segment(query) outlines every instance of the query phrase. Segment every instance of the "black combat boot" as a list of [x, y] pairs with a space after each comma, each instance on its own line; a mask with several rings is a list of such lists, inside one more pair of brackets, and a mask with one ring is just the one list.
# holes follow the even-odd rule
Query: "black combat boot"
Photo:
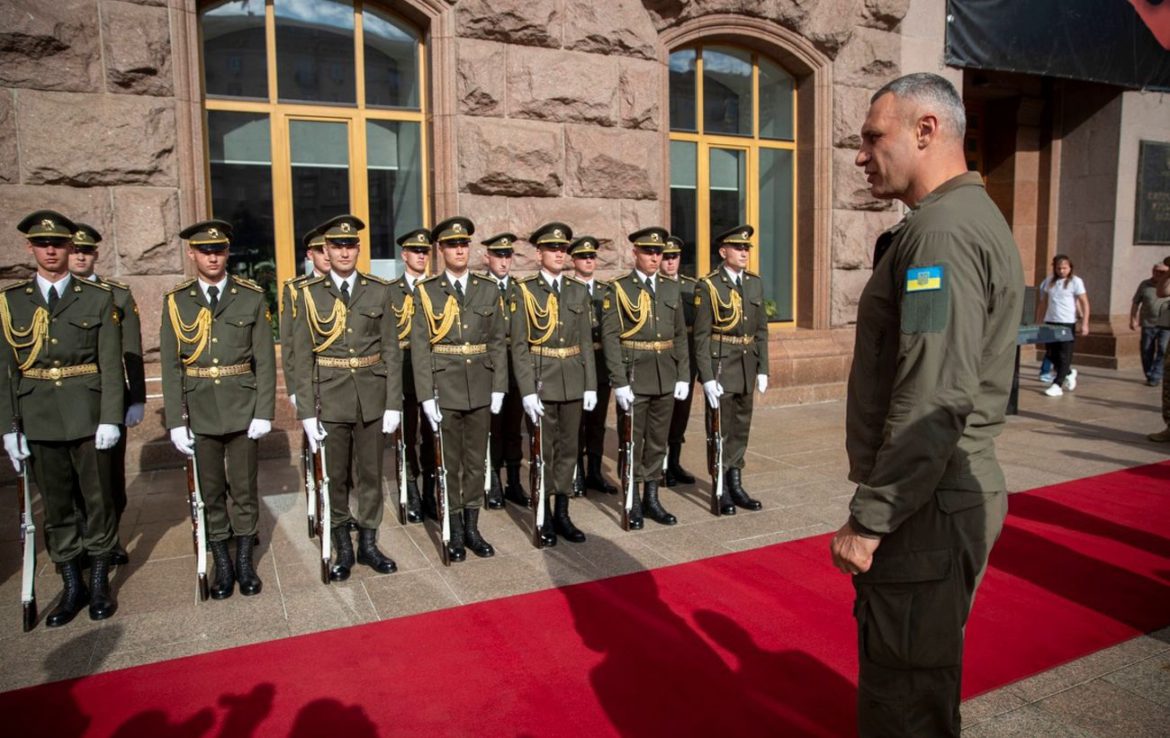
[[450, 540], [447, 546], [448, 557], [451, 562], [463, 562], [466, 558], [466, 551], [464, 541], [463, 518], [462, 513], [451, 512], [450, 517]]
[[115, 547], [111, 553], [111, 563], [116, 566], [128, 565], [129, 561], [128, 554], [126, 550], [120, 542], [116, 540]]
[[569, 516], [569, 499], [567, 495], [561, 494], [555, 494], [554, 499], [553, 527], [556, 534], [573, 543], [583, 543], [586, 539], [585, 534], [575, 526]]
[[357, 555], [357, 562], [370, 567], [380, 573], [385, 574], [394, 573], [397, 569], [396, 563], [390, 558], [384, 555], [378, 548], [376, 544], [377, 538], [377, 530], [369, 528], [360, 528]]
[[494, 510], [504, 508], [505, 504], [503, 490], [500, 483], [499, 474], [499, 469], [491, 469], [489, 478], [490, 486], [486, 499], [487, 507]]
[[[633, 496], [631, 509], [629, 515], [629, 526], [631, 530], [640, 530], [644, 528], [642, 505], [641, 500], [636, 488], [637, 482], [634, 481], [635, 489]], [[624, 506], [624, 496], [622, 499]]]
[[572, 482], [572, 497], [580, 497], [586, 495], [585, 472], [580, 457], [578, 457], [575, 473]]
[[731, 501], [737, 506], [747, 510], [757, 511], [762, 509], [762, 503], [750, 497], [742, 487], [741, 478], [741, 470], [737, 468], [732, 468], [727, 470], [727, 486], [729, 489]]
[[546, 503], [543, 523], [540, 530], [540, 548], [555, 547], [559, 541], [553, 521], [553, 514], [549, 507], [549, 503], [554, 501], [555, 496], [550, 494], [550, 498]]
[[208, 544], [215, 568], [214, 580], [210, 589], [210, 597], [217, 600], [226, 599], [232, 595], [235, 583], [235, 574], [226, 541], [213, 541]]
[[606, 494], [617, 494], [617, 487], [607, 482], [602, 475], [602, 470], [601, 455], [591, 453], [587, 455], [587, 471], [584, 482], [587, 489], [597, 490]]
[[111, 591], [109, 581], [109, 570], [111, 563], [110, 553], [95, 555], [91, 557], [89, 616], [91, 620], [103, 620], [109, 618], [115, 613], [117, 606]]
[[681, 444], [677, 443], [671, 443], [668, 449], [668, 462], [666, 471], [664, 477], [665, 486], [672, 487], [679, 483], [684, 484], [694, 484], [696, 478], [680, 465]]
[[505, 499], [519, 506], [526, 508], [530, 507], [530, 499], [523, 489], [520, 479], [520, 465], [510, 463], [506, 465], [507, 480], [504, 492]]
[[64, 585], [64, 589], [60, 600], [57, 605], [47, 616], [45, 624], [49, 627], [59, 627], [68, 623], [89, 603], [90, 594], [82, 580], [81, 568], [76, 557], [74, 560], [60, 564], [59, 567]]
[[723, 481], [723, 493], [720, 499], [720, 515], [729, 516], [736, 514], [736, 507], [731, 497], [730, 488], [728, 481], [729, 470], [725, 470]]
[[434, 472], [424, 474], [422, 497], [422, 510], [424, 517], [433, 520], [438, 520], [438, 516], [437, 503], [435, 495], [435, 481]]
[[236, 573], [241, 594], [245, 596], [250, 596], [260, 593], [262, 586], [262, 582], [255, 571], [253, 559], [255, 536], [236, 536]]
[[494, 556], [495, 552], [493, 547], [483, 538], [478, 529], [479, 508], [468, 508], [463, 511], [464, 523], [464, 540], [466, 545], [478, 558], [488, 558]]
[[652, 481], [646, 481], [644, 484], [643, 507], [647, 516], [659, 523], [665, 525], [675, 525], [677, 521], [676, 517], [664, 509], [661, 504], [658, 497], [658, 482]]
[[335, 558], [334, 564], [330, 568], [329, 575], [330, 581], [344, 581], [348, 579], [355, 562], [353, 543], [349, 530], [344, 524], [331, 529], [332, 542]]
[[412, 524], [423, 522], [419, 489], [415, 480], [411, 480], [407, 482], [407, 503], [406, 522]]

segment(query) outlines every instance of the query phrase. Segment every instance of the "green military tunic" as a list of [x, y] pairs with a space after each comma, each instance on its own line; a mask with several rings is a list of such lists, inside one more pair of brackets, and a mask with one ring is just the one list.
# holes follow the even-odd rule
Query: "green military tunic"
[[184, 415], [194, 437], [200, 484], [205, 503], [209, 540], [214, 542], [256, 534], [258, 523], [257, 441], [247, 438], [247, 431], [253, 419], [273, 420], [275, 412], [276, 361], [267, 300], [263, 289], [247, 279], [226, 276], [222, 294], [213, 311], [197, 278], [184, 281], [165, 294], [160, 332], [160, 364], [167, 428], [183, 427]]
[[591, 338], [597, 377], [597, 406], [592, 410], [583, 414], [582, 433], [580, 444], [584, 453], [601, 458], [604, 454], [604, 440], [607, 416], [612, 390], [603, 347], [603, 306], [612, 295], [610, 284], [594, 278], [590, 294], [591, 306]]
[[411, 288], [406, 276], [402, 275], [390, 283], [391, 304], [396, 330], [396, 337], [402, 356], [403, 415], [401, 431], [405, 446], [408, 480], [414, 481], [423, 470], [433, 468], [433, 443], [429, 425], [421, 416], [420, 401], [415, 388], [412, 355], [410, 348], [410, 334], [413, 323], [413, 315], [417, 307], [415, 291]]
[[[513, 368], [514, 358], [509, 348], [507, 360], [508, 389], [501, 412], [491, 418], [491, 444], [490, 453], [492, 470], [497, 471], [504, 465], [519, 466], [523, 457], [521, 425], [523, 421], [523, 410]], [[486, 273], [485, 277], [495, 279], [500, 293], [501, 304], [506, 307], [519, 297], [518, 282], [516, 278], [509, 276], [505, 287], [492, 275]], [[505, 317], [505, 343], [511, 347], [511, 321]]]
[[[139, 310], [129, 286], [124, 283], [95, 275], [92, 281], [110, 287], [120, 322], [125, 383], [124, 404], [128, 409], [132, 404], [146, 404], [146, 386]], [[121, 438], [112, 450], [111, 477], [111, 492], [113, 496], [117, 515], [119, 520], [127, 504], [125, 476], [125, 455], [127, 440], [126, 430], [123, 426]]]
[[[32, 474], [44, 500], [44, 520], [47, 548], [54, 563], [70, 561], [85, 551], [93, 555], [111, 552], [116, 542], [116, 513], [109, 480], [112, 453], [95, 449], [94, 438], [98, 424], [120, 425], [124, 418], [124, 378], [119, 314], [110, 287], [72, 276], [54, 287], [64, 291], [51, 311], [35, 279], [19, 282], [0, 292], [0, 320], [3, 324], [4, 345], [0, 351], [0, 376], [6, 377], [6, 389], [0, 393], [0, 427], [7, 433], [19, 415], [29, 444]], [[78, 511], [73, 499], [75, 474], [84, 500], [84, 537], [79, 531]]]
[[[698, 372], [693, 335], [696, 309], [695, 300], [697, 280], [684, 274], [679, 274], [678, 279], [684, 310], [684, 318], [687, 329], [688, 350], [691, 390], [685, 400], [676, 400], [673, 408], [668, 439], [670, 446], [685, 443], [685, 436], [695, 392], [693, 384]], [[663, 275], [664, 280], [670, 278]]]
[[296, 382], [293, 376], [295, 364], [295, 349], [293, 339], [293, 328], [299, 309], [299, 290], [304, 283], [317, 275], [301, 275], [287, 280], [281, 288], [281, 297], [279, 327], [279, 337], [281, 348], [282, 372], [285, 384], [286, 394], [295, 395], [296, 387]]

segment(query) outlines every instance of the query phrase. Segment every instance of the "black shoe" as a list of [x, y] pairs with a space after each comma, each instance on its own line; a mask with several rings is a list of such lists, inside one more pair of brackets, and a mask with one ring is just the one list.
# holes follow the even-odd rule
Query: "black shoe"
[[111, 591], [108, 578], [110, 565], [110, 554], [100, 554], [91, 557], [90, 586], [89, 616], [91, 620], [103, 620], [110, 617], [116, 612], [117, 606]]
[[463, 518], [462, 513], [451, 512], [450, 517], [450, 540], [446, 545], [449, 559], [452, 563], [465, 561], [466, 557], [466, 551], [464, 541]]
[[498, 468], [490, 471], [490, 488], [486, 498], [487, 507], [490, 509], [501, 509], [505, 507], [504, 495], [503, 490], [500, 484]]
[[358, 524], [353, 520], [349, 520], [345, 525], [347, 531], [351, 532], [358, 530]]
[[544, 520], [540, 530], [540, 548], [551, 547], [555, 547], [558, 542], [558, 538], [552, 515], [548, 509], [548, 505], [546, 504]]
[[420, 494], [416, 481], [411, 480], [407, 482], [407, 505], [406, 522], [409, 524], [423, 523]]
[[81, 568], [77, 559], [59, 565], [64, 585], [64, 589], [60, 600], [57, 605], [48, 615], [45, 620], [47, 627], [59, 627], [68, 623], [90, 602], [90, 594], [82, 580]]
[[602, 492], [606, 494], [617, 494], [618, 490], [616, 486], [607, 482], [602, 475], [601, 466], [601, 459], [600, 455], [594, 454], [587, 454], [587, 472], [585, 476], [584, 483], [586, 489], [590, 489]]
[[568, 496], [558, 493], [554, 498], [553, 528], [555, 533], [566, 540], [573, 543], [583, 543], [586, 539], [585, 534], [573, 524], [568, 514], [569, 502]]
[[525, 492], [520, 481], [520, 466], [517, 464], [510, 464], [506, 466], [507, 474], [507, 480], [504, 492], [504, 498], [508, 501], [525, 508], [529, 508], [530, 504], [530, 498]]
[[334, 581], [344, 581], [348, 579], [355, 562], [353, 543], [347, 525], [331, 528], [332, 543], [334, 551], [335, 560], [329, 571], [329, 580]]
[[117, 542], [111, 554], [111, 561], [112, 565], [119, 566], [127, 565], [129, 562], [128, 554], [127, 552], [120, 542]]
[[727, 469], [727, 487], [730, 494], [730, 498], [734, 505], [746, 510], [757, 511], [762, 509], [762, 503], [750, 497], [743, 488], [741, 482], [741, 470], [736, 468]]
[[680, 464], [681, 444], [670, 444], [668, 452], [668, 462], [666, 471], [664, 475], [665, 486], [672, 487], [679, 483], [684, 484], [695, 484], [695, 477], [684, 469]]
[[[641, 530], [644, 526], [641, 500], [635, 488], [631, 509], [629, 515], [629, 526], [631, 530]], [[635, 480], [634, 485], [638, 484]]]
[[479, 508], [468, 508], [463, 511], [464, 523], [464, 540], [466, 547], [479, 558], [488, 558], [494, 556], [495, 552], [493, 547], [482, 536], [478, 530], [478, 524]]
[[424, 478], [422, 494], [422, 510], [424, 517], [433, 520], [438, 520], [438, 514], [437, 503], [434, 491], [435, 487], [435, 479], [433, 474], [426, 474]]
[[232, 595], [235, 584], [235, 573], [228, 548], [227, 540], [210, 542], [209, 547], [214, 565], [214, 578], [210, 590], [211, 598], [217, 600], [226, 599]]
[[382, 553], [376, 545], [377, 537], [377, 530], [368, 528], [360, 528], [357, 553], [356, 558], [357, 562], [370, 567], [379, 573], [385, 574], [394, 573], [397, 569], [396, 563], [390, 558]]
[[646, 515], [657, 522], [664, 525], [675, 525], [677, 522], [677, 518], [664, 509], [661, 504], [658, 497], [658, 482], [648, 481], [644, 483], [643, 506]]
[[572, 482], [572, 497], [580, 497], [586, 495], [585, 474], [582, 463], [579, 458]]
[[253, 559], [254, 549], [254, 535], [236, 536], [236, 573], [241, 594], [245, 596], [251, 596], [260, 593], [262, 586], [262, 582], [255, 571]]

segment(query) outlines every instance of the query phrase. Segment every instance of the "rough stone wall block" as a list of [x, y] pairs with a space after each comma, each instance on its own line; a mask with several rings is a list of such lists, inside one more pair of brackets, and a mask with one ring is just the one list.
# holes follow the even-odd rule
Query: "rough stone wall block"
[[0, 86], [59, 91], [97, 91], [100, 83], [99, 19], [95, 0], [4, 0], [0, 5]]
[[148, 7], [127, 2], [106, 1], [101, 6], [103, 44], [106, 69], [107, 88], [111, 91], [143, 95], [169, 96], [174, 94], [174, 83], [171, 68], [171, 52], [169, 18], [167, 8]]

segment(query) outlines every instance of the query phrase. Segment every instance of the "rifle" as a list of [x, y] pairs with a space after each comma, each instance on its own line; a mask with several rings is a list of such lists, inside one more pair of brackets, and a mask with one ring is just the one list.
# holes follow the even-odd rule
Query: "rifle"
[[[400, 525], [407, 525], [407, 501], [406, 452], [404, 435], [402, 425], [392, 435], [391, 440], [395, 450], [395, 465], [396, 481], [398, 489], [398, 508]], [[413, 411], [417, 413], [417, 404]]]
[[[207, 569], [207, 547], [205, 506], [201, 489], [196, 455], [193, 453], [186, 458], [186, 469], [189, 509], [196, 560], [197, 596], [199, 601], [206, 601], [209, 597], [209, 587]], [[190, 426], [188, 401], [186, 387], [186, 367], [184, 362], [180, 360], [181, 405], [183, 425], [189, 437], [193, 440], [194, 436]]]
[[[18, 477], [19, 534], [22, 547], [22, 565], [21, 592], [23, 632], [29, 632], [35, 627], [37, 616], [37, 607], [35, 593], [36, 558], [35, 547], [35, 524], [32, 513], [31, 492], [28, 475], [28, 463], [22, 460], [19, 464]], [[18, 443], [23, 434], [23, 427], [13, 379], [9, 370], [9, 385], [13, 395], [13, 411], [12, 432], [17, 434]]]
[[[707, 404], [708, 431], [707, 436], [707, 449], [708, 471], [712, 478], [711, 509], [712, 514], [717, 516], [721, 515], [721, 503], [724, 490], [724, 452], [721, 425], [721, 407], [712, 408]], [[715, 379], [717, 386], [720, 380], [723, 360], [721, 343], [715, 374]]]
[[[330, 481], [327, 465], [325, 443], [323, 439], [318, 442], [318, 449], [313, 455], [313, 474], [317, 491], [316, 502], [316, 519], [317, 531], [320, 547], [320, 573], [323, 584], [328, 585], [330, 581], [329, 571], [331, 556], [331, 526]], [[313, 378], [315, 411], [316, 422], [321, 423], [321, 410], [319, 364], [314, 356], [314, 374]]]
[[313, 464], [313, 455], [309, 445], [307, 434], [303, 433], [302, 438], [301, 460], [305, 487], [308, 535], [311, 540], [316, 535], [317, 521], [317, 516], [316, 512], [318, 492], [316, 479]]
[[[441, 418], [433, 435], [435, 487], [436, 499], [441, 527], [441, 558], [443, 565], [448, 567], [451, 565], [449, 547], [451, 539], [450, 511], [446, 473]], [[434, 353], [431, 357], [433, 399], [437, 413], [439, 411], [439, 397], [438, 384], [434, 381], [435, 375]]]
[[[545, 477], [544, 471], [542, 417], [538, 415], [534, 422], [530, 440], [531, 444], [530, 453], [530, 487], [533, 491], [531, 502], [533, 513], [533, 545], [538, 548], [542, 547], [541, 535], [547, 512]], [[543, 388], [542, 371], [542, 357], [538, 354], [537, 359], [536, 382], [536, 396], [541, 401]]]
[[[635, 462], [634, 455], [635, 451], [633, 413], [634, 409], [632, 404], [629, 411], [619, 413], [619, 442], [621, 446], [619, 454], [619, 475], [624, 491], [624, 497], [621, 516], [621, 523], [623, 530], [630, 530], [630, 516], [636, 492], [635, 473], [634, 466]], [[632, 357], [626, 357], [628, 384], [633, 392], [635, 369]]]
[[484, 461], [484, 482], [483, 491], [486, 500], [490, 494], [491, 488], [491, 478], [493, 471], [491, 461], [491, 432], [489, 426], [489, 430]]

